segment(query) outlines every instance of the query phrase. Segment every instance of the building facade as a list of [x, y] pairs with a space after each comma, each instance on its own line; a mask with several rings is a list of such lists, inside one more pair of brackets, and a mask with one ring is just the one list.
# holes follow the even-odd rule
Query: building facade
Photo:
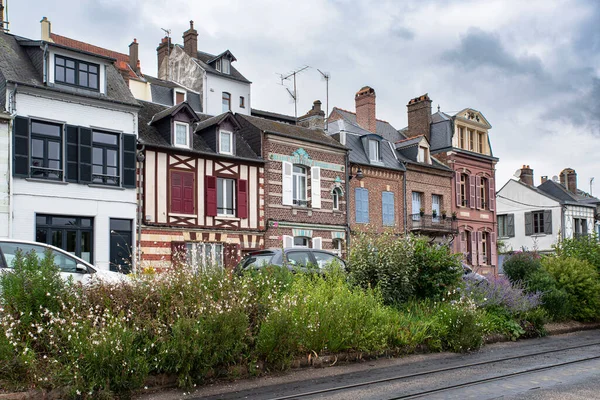
[[11, 147], [11, 140], [12, 127], [10, 114], [4, 112], [0, 112], [0, 238], [8, 238], [9, 236], [11, 222], [10, 215], [11, 204], [10, 189], [11, 171], [10, 173]]
[[497, 249], [495, 179], [495, 166], [498, 160], [493, 154], [488, 133], [492, 126], [479, 111], [467, 108], [453, 115], [449, 115], [440, 111], [432, 115], [430, 98], [426, 94], [408, 101], [408, 127], [400, 131], [409, 137], [425, 136], [430, 144], [431, 153], [453, 171], [451, 205], [452, 216], [457, 219], [458, 235], [453, 244], [454, 251], [464, 255], [463, 260], [481, 273], [488, 274], [497, 272]]
[[265, 236], [265, 248], [304, 247], [329, 250], [345, 255], [346, 251], [347, 226], [346, 213], [346, 170], [347, 149], [329, 137], [315, 124], [310, 128], [247, 115], [237, 114], [236, 118], [242, 127], [240, 132], [246, 141], [255, 152], [261, 154], [266, 163], [264, 184], [266, 229]]
[[141, 238], [142, 266], [162, 269], [167, 268], [175, 262], [186, 261], [191, 267], [199, 270], [212, 267], [233, 268], [244, 253], [263, 248], [265, 223], [264, 214], [264, 162], [248, 145], [239, 132], [240, 126], [236, 118], [229, 112], [211, 118], [202, 114], [198, 114], [185, 102], [169, 108], [156, 104], [143, 102], [140, 114], [140, 141], [144, 145], [143, 190], [143, 222]]
[[[113, 65], [114, 59], [42, 40], [31, 40], [0, 32], [0, 40], [7, 51], [2, 51], [2, 87], [6, 88], [1, 99], [3, 108], [14, 116], [11, 141], [10, 229], [8, 236], [15, 239], [32, 240], [52, 244], [78, 256], [102, 269], [127, 271], [131, 268], [135, 246], [133, 239], [136, 222], [136, 202], [135, 183], [138, 102], [131, 95], [124, 81]], [[42, 33], [49, 24], [45, 18], [42, 22]]]

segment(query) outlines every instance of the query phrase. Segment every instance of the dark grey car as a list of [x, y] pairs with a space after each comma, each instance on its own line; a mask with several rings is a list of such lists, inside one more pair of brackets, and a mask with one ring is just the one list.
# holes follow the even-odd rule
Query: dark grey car
[[284, 265], [293, 272], [308, 271], [312, 268], [316, 268], [320, 271], [333, 262], [337, 262], [343, 269], [347, 268], [345, 262], [339, 257], [333, 253], [323, 250], [304, 248], [290, 248], [286, 249], [271, 249], [256, 251], [249, 254], [242, 259], [237, 268], [238, 272], [254, 269], [259, 269], [269, 265], [282, 266]]

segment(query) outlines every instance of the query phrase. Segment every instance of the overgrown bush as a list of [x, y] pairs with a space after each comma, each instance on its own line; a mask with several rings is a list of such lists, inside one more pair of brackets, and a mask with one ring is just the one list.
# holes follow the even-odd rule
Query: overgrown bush
[[365, 289], [378, 287], [386, 304], [399, 304], [407, 300], [414, 295], [417, 269], [413, 260], [417, 239], [411, 236], [400, 238], [387, 232], [382, 234], [359, 233], [353, 240], [353, 244], [349, 259], [352, 277], [357, 284]]
[[445, 296], [447, 292], [452, 290], [460, 283], [463, 272], [459, 256], [461, 255], [453, 254], [448, 246], [440, 245], [432, 245], [424, 239], [416, 239], [414, 246], [413, 262], [417, 270], [417, 274], [415, 284], [415, 297], [423, 299], [436, 299], [441, 300]]
[[526, 280], [530, 274], [540, 269], [541, 267], [541, 259], [538, 253], [532, 252], [517, 252], [505, 259], [503, 266], [504, 274], [508, 277], [511, 282], [522, 282]]
[[476, 308], [474, 303], [467, 299], [461, 299], [463, 300], [442, 304], [437, 315], [437, 322], [433, 329], [442, 342], [443, 348], [455, 352], [466, 352], [478, 349], [482, 346], [483, 342], [484, 327], [481, 321], [481, 314]]
[[557, 256], [562, 257], [570, 257], [575, 258], [589, 262], [592, 265], [600, 272], [600, 244], [598, 240], [598, 236], [594, 233], [592, 236], [584, 235], [576, 238], [564, 239], [558, 242], [555, 247], [554, 245]]
[[584, 321], [596, 320], [600, 315], [600, 282], [596, 268], [586, 261], [568, 257], [546, 257], [542, 263], [544, 269], [555, 279], [557, 287], [567, 293], [572, 310], [572, 317], [577, 320]]
[[488, 309], [501, 309], [513, 317], [517, 317], [533, 309], [537, 308], [540, 304], [541, 292], [527, 293], [520, 282], [512, 283], [505, 277], [499, 276], [498, 277], [490, 276], [487, 281], [481, 281], [471, 278], [465, 279], [464, 291], [463, 294], [468, 298], [472, 299], [477, 307]]
[[570, 302], [570, 298], [566, 291], [557, 287], [557, 282], [552, 275], [542, 268], [530, 274], [526, 282], [527, 289], [532, 292], [540, 292], [542, 295], [541, 299], [543, 308], [547, 313], [549, 318], [554, 321], [561, 321], [571, 318], [572, 306]]

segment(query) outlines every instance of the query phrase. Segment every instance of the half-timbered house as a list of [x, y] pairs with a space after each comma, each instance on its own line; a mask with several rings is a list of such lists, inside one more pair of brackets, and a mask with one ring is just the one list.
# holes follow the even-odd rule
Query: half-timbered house
[[263, 187], [264, 163], [260, 156], [255, 153], [239, 133], [240, 125], [231, 112], [212, 117], [197, 113], [185, 102], [169, 107], [153, 103], [143, 102], [139, 120], [140, 141], [144, 147], [143, 190], [143, 223], [141, 239], [142, 265], [163, 268], [170, 266], [172, 262], [185, 259], [192, 268], [219, 267], [233, 267], [245, 251], [263, 248], [264, 214]]

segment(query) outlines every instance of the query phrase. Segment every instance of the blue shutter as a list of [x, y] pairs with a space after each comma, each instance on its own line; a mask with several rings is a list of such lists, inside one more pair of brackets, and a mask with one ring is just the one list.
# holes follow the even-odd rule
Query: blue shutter
[[361, 223], [362, 221], [362, 193], [360, 188], [356, 188], [355, 191], [355, 218], [357, 223]]
[[394, 194], [391, 192], [382, 192], [382, 216], [383, 224], [386, 225], [393, 226], [395, 221], [394, 208]]
[[366, 189], [362, 189], [363, 207], [363, 219], [364, 223], [369, 223], [369, 207], [368, 190]]
[[356, 223], [369, 223], [368, 197], [368, 190], [363, 188], [355, 188], [355, 201]]

